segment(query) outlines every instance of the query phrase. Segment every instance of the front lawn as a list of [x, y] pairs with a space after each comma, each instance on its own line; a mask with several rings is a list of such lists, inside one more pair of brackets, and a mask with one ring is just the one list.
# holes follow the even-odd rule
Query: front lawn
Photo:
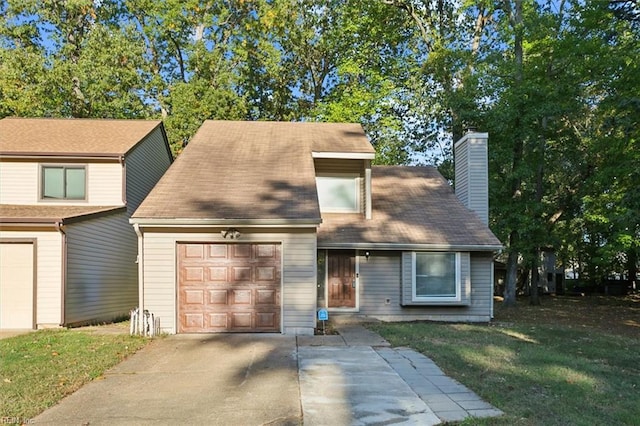
[[[503, 309], [498, 305], [496, 311], [496, 320], [490, 325], [452, 324], [419, 322], [374, 325], [370, 327], [382, 335], [394, 346], [412, 347], [433, 359], [445, 372], [470, 388], [506, 414], [502, 418], [468, 420], [464, 424], [529, 425], [640, 425], [640, 322], [638, 301], [627, 298], [625, 303], [609, 305], [596, 299], [559, 299], [543, 298], [543, 308], [523, 305], [517, 309]], [[607, 318], [599, 321], [595, 317], [605, 311]], [[604, 310], [596, 306], [607, 306]]]
[[26, 422], [47, 408], [55, 404], [62, 398], [78, 389], [89, 381], [100, 379], [104, 372], [147, 344], [149, 340], [139, 337], [132, 337], [125, 333], [112, 334], [96, 332], [94, 328], [86, 331], [70, 330], [44, 330], [0, 340], [0, 418], [13, 422], [20, 421]]

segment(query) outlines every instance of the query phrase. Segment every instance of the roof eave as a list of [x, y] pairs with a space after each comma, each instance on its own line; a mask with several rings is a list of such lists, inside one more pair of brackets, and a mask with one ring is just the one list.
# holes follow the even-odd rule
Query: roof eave
[[312, 158], [342, 159], [375, 159], [375, 153], [367, 152], [324, 152], [312, 151]]
[[143, 227], [175, 227], [179, 228], [198, 227], [226, 227], [224, 226], [263, 228], [280, 227], [316, 228], [321, 222], [321, 218], [289, 219], [205, 219], [183, 218], [139, 218], [136, 217], [128, 219], [131, 224], [136, 224]]
[[439, 251], [448, 251], [475, 252], [479, 251], [496, 252], [505, 248], [499, 244], [446, 244], [440, 243], [436, 244], [406, 243], [387, 243], [383, 242], [377, 243], [362, 242], [350, 243], [342, 243], [322, 242], [318, 241], [318, 249], [349, 249], [372, 250], [397, 250], [412, 251], [416, 250]]

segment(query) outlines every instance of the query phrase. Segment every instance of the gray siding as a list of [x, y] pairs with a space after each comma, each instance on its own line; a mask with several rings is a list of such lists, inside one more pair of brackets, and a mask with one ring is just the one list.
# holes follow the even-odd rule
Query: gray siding
[[[368, 262], [364, 256], [360, 257], [360, 278], [359, 282], [360, 300], [360, 308], [358, 316], [377, 318], [384, 321], [421, 320], [446, 321], [471, 321], [482, 322], [489, 321], [491, 317], [491, 278], [492, 259], [491, 254], [462, 253], [467, 265], [466, 270], [464, 266], [465, 261], [461, 258], [463, 279], [462, 286], [466, 283], [469, 296], [469, 306], [402, 306], [402, 284], [404, 280], [409, 280], [409, 300], [411, 288], [411, 256], [405, 256], [400, 252], [394, 252], [372, 251]], [[407, 266], [409, 271], [407, 276]]]
[[108, 216], [89, 220], [69, 225], [66, 229], [67, 241], [67, 275], [65, 317], [66, 324], [79, 323], [96, 320], [110, 320], [128, 313], [138, 302], [137, 266], [136, 262], [137, 250], [137, 239], [134, 231], [129, 223], [126, 211]]
[[[239, 229], [243, 237], [237, 242], [278, 242], [282, 244], [282, 257], [283, 261], [282, 276], [282, 332], [289, 334], [312, 334], [315, 326], [316, 294], [316, 253], [317, 247], [315, 230], [261, 229]], [[143, 261], [144, 299], [144, 307], [160, 319], [160, 326], [163, 332], [176, 333], [176, 291], [177, 287], [176, 256], [176, 243], [181, 242], [230, 242], [221, 237], [221, 228], [213, 228], [193, 231], [170, 229], [144, 231], [143, 242], [144, 257]]]
[[487, 133], [470, 133], [461, 138], [455, 145], [455, 192], [463, 204], [468, 208], [476, 213], [483, 223], [488, 224], [488, 168]]
[[161, 129], [158, 127], [129, 153], [125, 159], [126, 169], [126, 187], [127, 209], [130, 216], [133, 213], [167, 170], [171, 163]]

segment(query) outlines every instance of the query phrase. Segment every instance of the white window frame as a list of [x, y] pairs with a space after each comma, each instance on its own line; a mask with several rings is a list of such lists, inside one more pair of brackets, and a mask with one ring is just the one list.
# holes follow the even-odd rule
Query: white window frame
[[[453, 252], [412, 252], [412, 302], [460, 302], [462, 298], [461, 289], [461, 257], [459, 252], [451, 253]], [[417, 254], [431, 254], [435, 253], [455, 254], [455, 288], [456, 296], [418, 296], [416, 292], [416, 274], [417, 264], [416, 262]]]
[[[359, 174], [339, 173], [334, 174], [318, 174], [316, 177], [316, 185], [319, 189], [319, 181], [324, 178], [339, 178], [352, 180], [354, 185], [355, 193], [355, 204], [354, 208], [337, 208], [333, 207], [325, 208], [320, 202], [320, 208], [321, 212], [330, 213], [359, 213], [361, 210], [361, 178]], [[319, 190], [317, 189], [319, 199]]]

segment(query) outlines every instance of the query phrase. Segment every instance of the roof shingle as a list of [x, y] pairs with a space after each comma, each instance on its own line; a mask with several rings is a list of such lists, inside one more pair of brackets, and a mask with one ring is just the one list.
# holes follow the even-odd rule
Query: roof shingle
[[312, 151], [367, 153], [375, 152], [359, 124], [272, 122], [206, 121], [180, 156], [134, 214], [133, 218], [178, 219], [276, 219], [320, 221], [320, 214], [316, 190], [314, 165]]
[[86, 156], [111, 156], [124, 155], [132, 149], [146, 136], [162, 123], [158, 120], [121, 120], [85, 119], [22, 118], [11, 117], [0, 120], [0, 155], [11, 156], [19, 156], [40, 155], [81, 157]]
[[372, 171], [372, 220], [366, 220], [360, 215], [324, 215], [318, 233], [318, 246], [349, 244], [425, 245], [446, 247], [483, 246], [500, 247], [500, 242], [475, 214], [463, 206], [450, 186], [434, 167], [385, 166], [373, 166]]

